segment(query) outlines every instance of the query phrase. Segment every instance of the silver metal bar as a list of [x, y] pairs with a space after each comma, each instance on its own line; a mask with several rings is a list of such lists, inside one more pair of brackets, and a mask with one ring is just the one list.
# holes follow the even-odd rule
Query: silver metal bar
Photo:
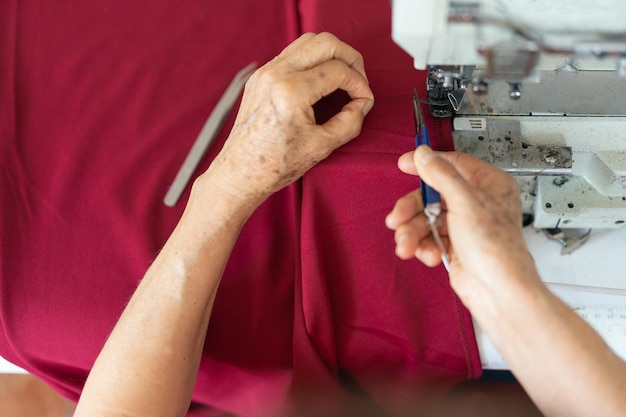
[[246, 82], [257, 67], [256, 63], [251, 63], [239, 71], [235, 76], [227, 88], [208, 118], [195, 141], [164, 198], [164, 204], [172, 208], [176, 204], [187, 185], [199, 163], [217, 136], [225, 120], [238, 98]]
[[[513, 175], [539, 175], [562, 176], [572, 175], [573, 165], [573, 159], [572, 148], [568, 146], [551, 145], [538, 145], [526, 142], [521, 134], [520, 121], [494, 118], [484, 119], [478, 118], [455, 118], [455, 129], [453, 136], [456, 150], [472, 154]], [[466, 125], [465, 130], [458, 129], [462, 122]]]

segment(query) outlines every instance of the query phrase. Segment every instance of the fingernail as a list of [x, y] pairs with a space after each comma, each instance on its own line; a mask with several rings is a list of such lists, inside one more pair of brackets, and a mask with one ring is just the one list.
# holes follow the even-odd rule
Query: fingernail
[[431, 148], [429, 146], [425, 145], [421, 145], [417, 148], [416, 153], [416, 155], [419, 160], [422, 164], [426, 164], [427, 163], [434, 158], [435, 154]]
[[365, 116], [370, 112], [370, 110], [373, 108], [374, 102], [373, 100], [366, 100], [366, 101], [362, 109], [364, 117]]

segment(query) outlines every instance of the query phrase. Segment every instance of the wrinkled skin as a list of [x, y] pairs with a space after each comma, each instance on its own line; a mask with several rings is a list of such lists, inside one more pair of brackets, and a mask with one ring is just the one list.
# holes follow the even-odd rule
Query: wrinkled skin
[[[374, 104], [374, 99], [365, 74], [363, 59], [360, 53], [328, 33], [314, 34], [309, 33], [302, 36], [286, 48], [282, 53], [255, 72], [246, 85], [240, 109], [231, 133], [223, 149], [210, 168], [216, 172], [220, 172], [225, 189], [246, 201], [251, 199], [259, 202], [301, 177], [306, 171], [326, 157], [334, 150], [359, 135], [364, 117]], [[352, 99], [339, 113], [322, 125], [316, 124], [313, 107], [316, 102], [338, 89], [345, 90]]]
[[[485, 291], [497, 290], [504, 277], [536, 276], [532, 259], [529, 254], [523, 236], [521, 221], [522, 215], [518, 184], [510, 175], [470, 155], [453, 152], [445, 153], [435, 152], [426, 147], [421, 147], [416, 151], [402, 155], [398, 162], [399, 168], [408, 174], [421, 175], [423, 179], [441, 193], [445, 208], [440, 218], [440, 230], [444, 244], [451, 259], [450, 281], [454, 289], [468, 306], [474, 305]], [[429, 266], [437, 266], [441, 261], [441, 254], [434, 241], [424, 213], [420, 190], [415, 190], [398, 200], [386, 221], [387, 226], [395, 231], [396, 253], [402, 260], [415, 256]]]

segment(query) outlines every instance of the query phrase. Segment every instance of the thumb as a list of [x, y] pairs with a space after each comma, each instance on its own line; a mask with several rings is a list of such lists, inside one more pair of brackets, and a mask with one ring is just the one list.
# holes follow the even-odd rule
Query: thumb
[[374, 103], [373, 99], [363, 98], [355, 98], [345, 105], [342, 110], [321, 126], [326, 133], [326, 135], [335, 141], [334, 146], [337, 147], [354, 138], [359, 134], [365, 117], [372, 107]]
[[473, 188], [451, 162], [441, 157], [428, 146], [420, 145], [414, 153], [413, 161], [416, 167], [418, 174], [423, 181], [440, 193], [441, 196], [445, 199], [448, 206], [455, 205], [465, 205], [468, 201], [472, 199], [473, 192]]

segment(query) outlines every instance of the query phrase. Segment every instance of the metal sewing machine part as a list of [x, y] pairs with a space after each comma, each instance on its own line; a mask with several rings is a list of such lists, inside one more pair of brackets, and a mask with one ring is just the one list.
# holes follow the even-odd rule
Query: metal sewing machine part
[[[420, 176], [420, 186], [424, 208], [424, 212], [428, 219], [428, 224], [436, 244], [441, 252], [442, 261], [447, 271], [450, 271], [450, 264], [448, 259], [447, 252], [439, 234], [439, 220], [442, 210], [440, 194], [434, 189], [424, 182]], [[424, 120], [419, 97], [416, 90], [414, 90], [413, 105], [415, 125], [416, 130], [415, 143], [416, 148], [421, 145], [426, 145], [430, 146], [428, 131]]]
[[626, 73], [626, 4], [623, 0], [535, 0], [392, 0], [392, 34], [394, 41], [413, 57], [415, 69], [427, 70], [427, 102], [430, 116], [450, 119], [455, 150], [474, 155], [515, 176], [521, 186], [523, 210], [536, 229], [578, 229], [584, 232], [591, 228], [618, 228], [626, 226]]

